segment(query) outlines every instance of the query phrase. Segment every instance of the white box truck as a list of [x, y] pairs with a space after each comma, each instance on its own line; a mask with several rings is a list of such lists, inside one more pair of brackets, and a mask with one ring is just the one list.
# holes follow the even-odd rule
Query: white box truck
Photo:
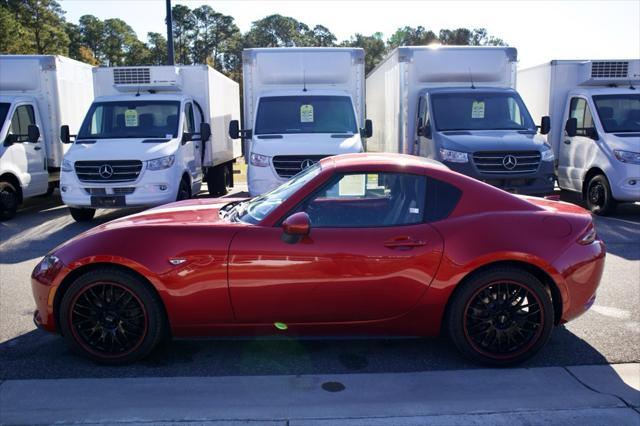
[[558, 184], [562, 189], [581, 193], [585, 202], [592, 212], [603, 215], [611, 212], [618, 202], [640, 202], [640, 94], [638, 90], [640, 83], [640, 59], [629, 60], [556, 60], [534, 67], [519, 71], [518, 89], [535, 117], [548, 114], [551, 119], [551, 130], [547, 137], [555, 153]]
[[[523, 102], [515, 90], [517, 51], [511, 47], [464, 47], [423, 46], [419, 47], [400, 47], [391, 52], [366, 78], [367, 114], [376, 124], [372, 137], [367, 142], [367, 151], [396, 152], [423, 156], [443, 162], [451, 169], [512, 192], [531, 195], [546, 194], [554, 189], [553, 153], [540, 135]], [[544, 118], [540, 132], [545, 133], [548, 129], [548, 118]]]
[[[241, 155], [240, 141], [233, 141], [227, 133], [230, 121], [239, 119], [239, 85], [207, 65], [190, 66], [163, 66], [95, 68], [94, 73], [95, 100], [88, 111], [81, 127], [63, 161], [60, 188], [64, 203], [68, 205], [74, 219], [81, 221], [93, 219], [96, 208], [116, 208], [132, 206], [154, 206], [189, 198], [200, 191], [204, 179], [211, 195], [223, 195], [233, 183], [232, 163]], [[70, 143], [72, 138], [67, 128], [63, 128], [63, 141]]]
[[371, 133], [371, 122], [365, 119], [364, 90], [364, 50], [359, 48], [257, 48], [243, 50], [243, 131], [237, 121], [230, 124], [229, 133], [233, 138], [243, 138], [249, 194], [253, 196], [269, 191], [278, 186], [300, 171], [327, 156], [364, 151], [363, 140]]
[[65, 148], [60, 139], [61, 124], [66, 123], [75, 131], [79, 128], [85, 113], [93, 98], [92, 66], [61, 56], [39, 55], [0, 55], [0, 219], [8, 219], [14, 216], [18, 206], [26, 198], [41, 195], [51, 195], [59, 180], [59, 172]]

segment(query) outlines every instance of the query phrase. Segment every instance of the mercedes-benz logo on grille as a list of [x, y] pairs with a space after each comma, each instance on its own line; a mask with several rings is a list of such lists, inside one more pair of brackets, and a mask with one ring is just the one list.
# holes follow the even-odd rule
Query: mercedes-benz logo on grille
[[503, 159], [502, 163], [505, 168], [509, 170], [513, 170], [516, 167], [517, 163], [517, 158], [512, 155], [506, 155]]
[[304, 170], [314, 165], [316, 163], [312, 160], [310, 159], [306, 159], [302, 161], [301, 166], [301, 170]]
[[104, 165], [101, 165], [98, 172], [100, 176], [104, 179], [109, 179], [113, 174], [113, 169], [110, 165], [106, 164], [102, 164]]

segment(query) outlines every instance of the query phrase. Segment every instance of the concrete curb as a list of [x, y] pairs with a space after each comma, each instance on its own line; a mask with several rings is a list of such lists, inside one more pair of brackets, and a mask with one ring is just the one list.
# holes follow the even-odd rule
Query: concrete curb
[[[549, 419], [564, 413], [564, 424], [572, 424], [572, 419], [585, 421], [613, 414], [617, 424], [639, 424], [640, 414], [629, 407], [625, 400], [633, 400], [635, 390], [627, 385], [614, 367], [600, 365], [596, 374], [590, 376], [590, 370], [578, 366], [575, 374], [562, 367], [522, 369], [437, 371], [420, 373], [282, 376], [194, 377], [99, 379], [9, 380], [0, 385], [0, 410], [2, 423], [14, 424], [69, 423], [106, 423], [209, 422], [218, 420], [235, 424], [254, 421], [287, 421], [292, 424], [422, 424], [415, 419], [427, 415], [438, 424], [472, 424], [470, 414], [480, 415], [489, 423], [500, 423], [501, 416], [517, 413], [523, 424], [535, 413], [544, 412]], [[594, 383], [588, 387], [582, 384], [590, 378]], [[633, 374], [633, 367], [622, 367], [621, 371], [628, 370]]]

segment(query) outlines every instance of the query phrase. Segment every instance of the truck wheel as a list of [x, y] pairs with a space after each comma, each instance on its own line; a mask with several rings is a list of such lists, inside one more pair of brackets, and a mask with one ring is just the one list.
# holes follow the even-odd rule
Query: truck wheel
[[191, 194], [189, 184], [187, 180], [183, 178], [180, 183], [179, 186], [177, 197], [176, 201], [186, 200], [190, 198]]
[[227, 183], [229, 179], [229, 170], [226, 164], [222, 164], [208, 170], [207, 179], [208, 188], [210, 195], [215, 196], [222, 196], [227, 194]]
[[69, 207], [70, 213], [74, 220], [78, 222], [84, 222], [92, 220], [94, 218], [96, 209], [90, 208], [79, 208]]
[[19, 197], [15, 187], [11, 183], [7, 182], [0, 182], [0, 220], [8, 220], [14, 217], [16, 213], [19, 203]]
[[605, 216], [611, 213], [615, 208], [617, 204], [612, 195], [610, 186], [606, 176], [600, 174], [592, 177], [587, 184], [587, 189], [585, 193], [585, 201], [590, 211], [595, 214]]

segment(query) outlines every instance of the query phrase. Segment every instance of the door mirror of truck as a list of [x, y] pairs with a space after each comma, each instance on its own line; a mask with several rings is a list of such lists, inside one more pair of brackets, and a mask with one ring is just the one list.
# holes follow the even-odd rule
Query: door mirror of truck
[[229, 124], [229, 135], [231, 139], [238, 139], [240, 136], [240, 130], [239, 121], [237, 120], [231, 120]]
[[361, 136], [366, 137], [364, 138], [369, 138], [372, 136], [373, 132], [373, 127], [372, 120], [368, 119], [366, 119], [365, 122], [365, 126], [364, 131]]
[[541, 119], [540, 132], [543, 135], [547, 135], [550, 131], [551, 125], [549, 116], [543, 116]]
[[570, 137], [572, 137], [576, 136], [577, 132], [577, 119], [575, 118], [569, 118], [566, 123], [565, 128], [566, 134]]
[[40, 137], [40, 133], [39, 128], [35, 125], [28, 125], [28, 131], [27, 140], [32, 143], [37, 143]]
[[4, 147], [8, 147], [12, 145], [17, 142], [17, 135], [11, 134], [7, 134], [7, 135], [3, 143]]
[[69, 127], [68, 125], [62, 125], [60, 131], [60, 138], [61, 142], [67, 144], [71, 143], [71, 137]]
[[290, 216], [282, 222], [283, 233], [281, 239], [283, 241], [290, 244], [294, 244], [300, 241], [305, 236], [309, 235], [311, 226], [308, 214], [304, 212], [298, 212]]
[[193, 139], [193, 135], [192, 133], [184, 132], [182, 135], [181, 143], [184, 144], [187, 142], [192, 141]]
[[211, 136], [211, 128], [209, 124], [204, 122], [200, 124], [200, 137], [202, 142], [205, 142], [209, 140]]

